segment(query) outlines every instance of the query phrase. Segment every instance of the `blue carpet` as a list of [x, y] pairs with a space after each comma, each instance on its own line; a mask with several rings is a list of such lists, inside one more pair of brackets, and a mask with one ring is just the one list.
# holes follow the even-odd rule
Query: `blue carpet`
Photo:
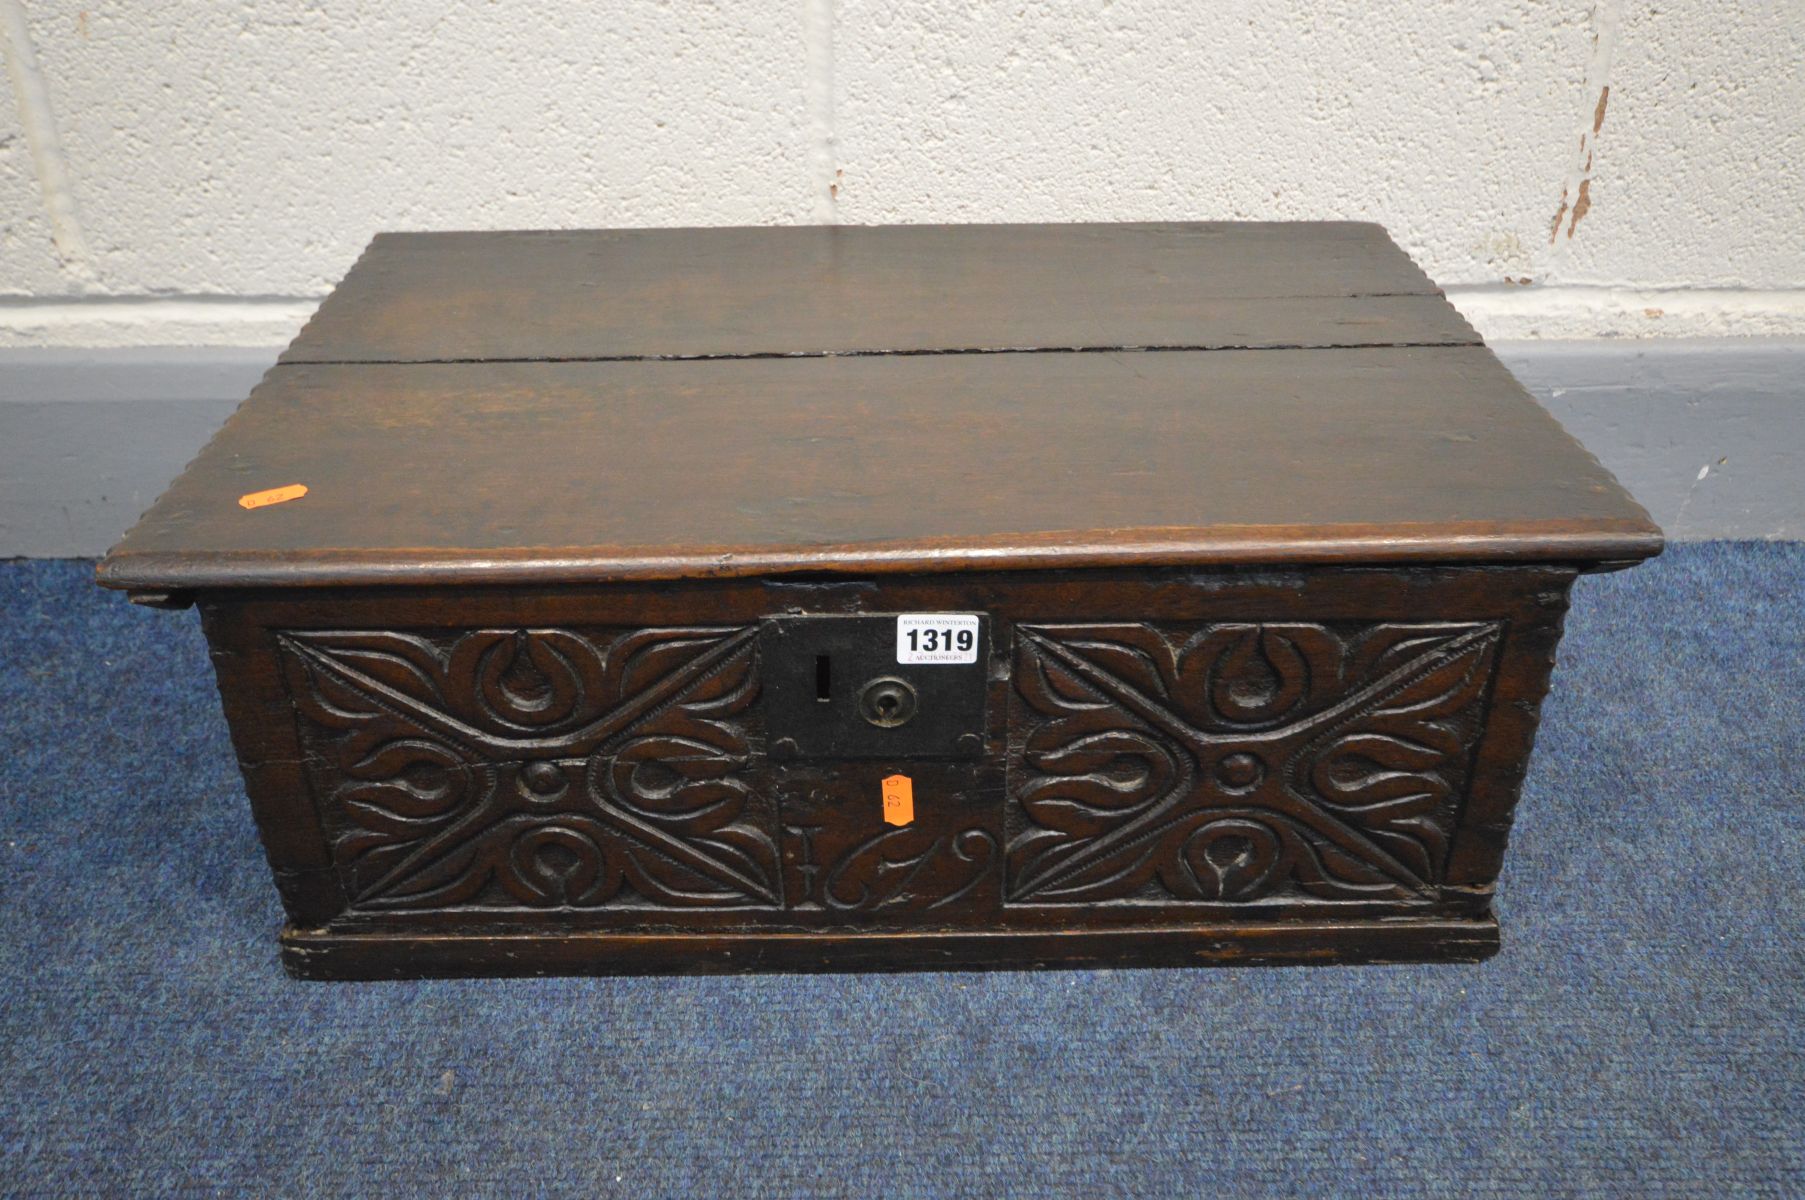
[[1504, 953], [1475, 967], [339, 984], [290, 983], [274, 960], [279, 911], [255, 842], [194, 617], [141, 611], [91, 587], [87, 563], [0, 564], [0, 1031], [0, 1189], [12, 1195], [831, 1195], [1764, 1196], [1805, 1192], [1805, 830], [1805, 545], [1681, 545], [1645, 569], [1581, 581], [1503, 884]]

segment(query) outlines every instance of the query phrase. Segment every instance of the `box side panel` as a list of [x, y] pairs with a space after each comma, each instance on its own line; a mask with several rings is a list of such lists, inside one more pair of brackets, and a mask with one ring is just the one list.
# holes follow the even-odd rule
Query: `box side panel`
[[1477, 748], [1472, 776], [1444, 876], [1445, 889], [1468, 889], [1479, 903], [1488, 902], [1498, 877], [1540, 719], [1542, 701], [1548, 692], [1574, 574], [1550, 572], [1522, 577], [1518, 613], [1506, 624], [1500, 651], [1500, 667], [1490, 691], [1484, 735]]
[[320, 818], [320, 809], [305, 771], [300, 735], [293, 704], [278, 667], [273, 635], [251, 618], [242, 604], [207, 601], [200, 604], [202, 622], [231, 736], [259, 833], [289, 920], [300, 927], [321, 925], [346, 910], [347, 900]]

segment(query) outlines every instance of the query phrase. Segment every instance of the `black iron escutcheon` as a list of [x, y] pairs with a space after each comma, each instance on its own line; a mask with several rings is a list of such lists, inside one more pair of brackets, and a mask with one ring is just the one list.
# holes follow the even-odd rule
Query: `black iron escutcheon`
[[761, 625], [760, 653], [768, 753], [773, 759], [936, 758], [975, 759], [983, 757], [991, 639], [989, 617], [979, 615], [975, 662], [916, 664], [897, 661], [897, 613], [873, 615], [810, 615], [767, 618]]

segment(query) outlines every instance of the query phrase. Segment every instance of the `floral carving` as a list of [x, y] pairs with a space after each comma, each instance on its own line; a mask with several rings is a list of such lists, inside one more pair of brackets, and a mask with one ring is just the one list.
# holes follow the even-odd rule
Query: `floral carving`
[[1017, 903], [1188, 901], [1250, 901], [1288, 892], [1328, 899], [1410, 899], [1429, 895], [1439, 879], [1478, 734], [1502, 628], [1495, 623], [1357, 625], [1229, 623], [1186, 627], [1137, 624], [1018, 627], [1015, 671], [1021, 744], [1011, 768], [1012, 830], [1007, 856], [1009, 901]]
[[749, 629], [665, 628], [595, 633], [570, 630], [477, 630], [448, 637], [392, 632], [289, 632], [280, 639], [292, 694], [308, 724], [325, 816], [334, 829], [334, 855], [358, 909], [381, 910], [482, 906], [591, 907], [610, 903], [661, 906], [767, 906], [779, 903], [773, 816], [743, 777], [752, 755], [746, 719], [758, 696], [757, 658]]

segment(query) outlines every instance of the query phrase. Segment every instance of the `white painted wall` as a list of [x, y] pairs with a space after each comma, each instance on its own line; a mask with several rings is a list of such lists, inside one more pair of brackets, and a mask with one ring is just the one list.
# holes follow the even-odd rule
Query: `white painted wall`
[[604, 4], [461, 0], [307, 3], [296, 0], [0, 0], [0, 33], [12, 87], [0, 95], [0, 345], [280, 344], [378, 229], [830, 222], [1358, 217], [1382, 221], [1491, 337], [1805, 333], [1805, 0], [1405, 0], [1390, 5], [1339, 0], [1014, 0], [681, 0]]

